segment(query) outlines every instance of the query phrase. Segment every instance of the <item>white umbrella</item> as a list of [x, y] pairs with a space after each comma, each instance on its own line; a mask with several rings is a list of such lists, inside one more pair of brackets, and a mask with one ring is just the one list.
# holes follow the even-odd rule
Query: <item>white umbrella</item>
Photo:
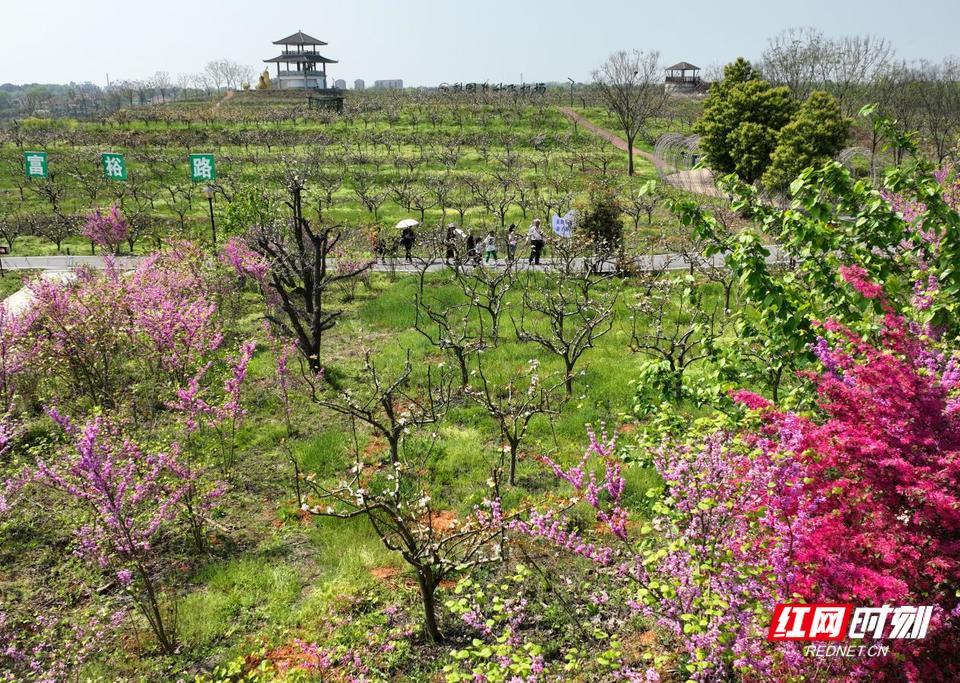
[[397, 223], [395, 227], [396, 229], [400, 229], [411, 228], [416, 227], [420, 225], [419, 221], [412, 219], [404, 219]]

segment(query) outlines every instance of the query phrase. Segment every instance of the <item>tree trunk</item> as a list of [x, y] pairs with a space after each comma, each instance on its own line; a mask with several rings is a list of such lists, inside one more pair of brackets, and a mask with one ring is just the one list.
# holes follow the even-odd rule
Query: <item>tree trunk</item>
[[634, 137], [627, 135], [628, 159], [628, 175], [633, 177], [634, 173], [634, 159], [633, 155], [634, 151]]
[[445, 640], [438, 627], [436, 619], [435, 591], [437, 586], [437, 582], [432, 571], [428, 568], [417, 569], [417, 578], [422, 600], [422, 604], [424, 612], [424, 631], [429, 640], [434, 643], [441, 643]]

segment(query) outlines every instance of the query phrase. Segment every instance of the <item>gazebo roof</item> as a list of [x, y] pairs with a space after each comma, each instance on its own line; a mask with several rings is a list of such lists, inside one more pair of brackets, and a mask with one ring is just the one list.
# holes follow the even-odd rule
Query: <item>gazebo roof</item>
[[278, 56], [270, 59], [262, 60], [266, 63], [315, 63], [334, 64], [339, 62], [325, 57], [316, 53], [308, 52], [285, 52]]
[[686, 61], [682, 61], [678, 63], [665, 69], [667, 71], [682, 70], [680, 71], [693, 70], [700, 70], [700, 67], [694, 65]]
[[299, 31], [283, 39], [273, 42], [274, 45], [317, 45], [322, 46], [327, 45], [327, 43], [306, 34], [301, 31]]

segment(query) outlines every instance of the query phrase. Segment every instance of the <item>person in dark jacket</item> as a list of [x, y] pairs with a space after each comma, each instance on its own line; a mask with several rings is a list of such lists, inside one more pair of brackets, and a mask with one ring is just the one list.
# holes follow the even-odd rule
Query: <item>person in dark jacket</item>
[[404, 249], [405, 253], [405, 258], [407, 262], [412, 262], [412, 254], [411, 252], [416, 240], [416, 236], [412, 228], [412, 227], [404, 227], [401, 233], [400, 242]]
[[457, 238], [456, 231], [456, 225], [452, 223], [447, 226], [445, 242], [445, 261], [448, 262], [456, 258], [456, 242]]
[[480, 254], [479, 250], [480, 246], [479, 241], [472, 230], [468, 235], [466, 243], [467, 251], [467, 256], [466, 258], [467, 262], [471, 262], [475, 265], [478, 265], [480, 261]]

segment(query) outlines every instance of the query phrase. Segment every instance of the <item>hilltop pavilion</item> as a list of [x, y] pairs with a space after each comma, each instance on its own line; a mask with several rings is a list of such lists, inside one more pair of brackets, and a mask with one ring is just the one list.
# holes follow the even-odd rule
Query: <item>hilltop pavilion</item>
[[701, 86], [700, 68], [686, 61], [682, 61], [665, 69], [665, 83], [668, 91], [695, 91]]
[[[337, 64], [336, 61], [320, 55], [316, 48], [327, 44], [300, 31], [296, 33], [274, 42], [273, 45], [283, 45], [283, 50], [279, 56], [264, 60], [265, 63], [275, 63], [277, 69], [274, 87], [283, 89], [298, 88], [327, 89], [326, 64]], [[285, 68], [281, 70], [281, 63]]]

